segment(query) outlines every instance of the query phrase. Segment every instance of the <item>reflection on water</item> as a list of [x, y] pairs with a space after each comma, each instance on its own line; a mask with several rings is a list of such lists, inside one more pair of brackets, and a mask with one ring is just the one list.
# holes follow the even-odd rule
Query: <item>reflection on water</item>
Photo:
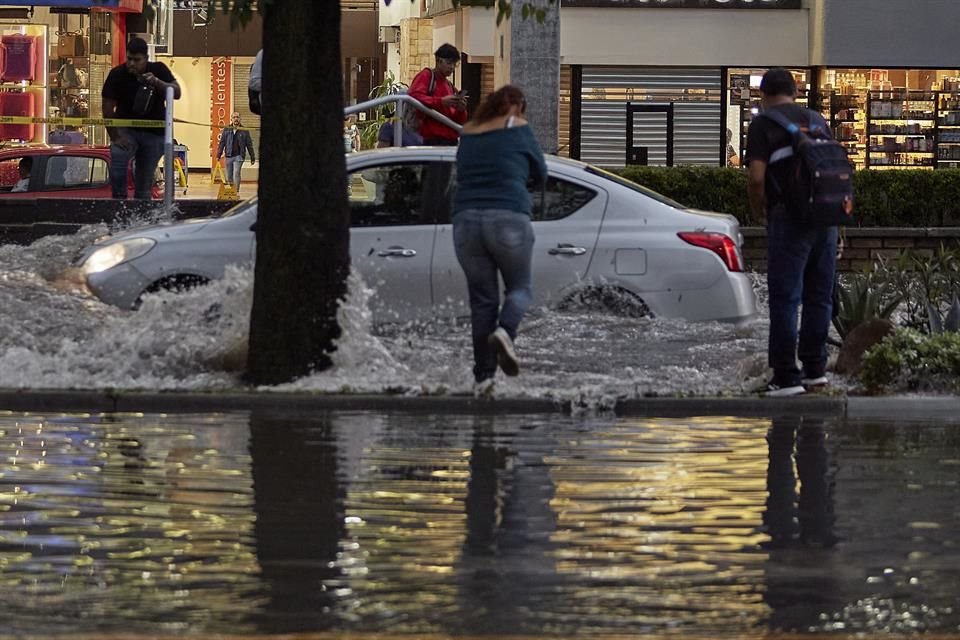
[[278, 415], [0, 415], [0, 596], [5, 604], [0, 633], [88, 632], [217, 632], [247, 634], [339, 630], [471, 634], [680, 633], [710, 636], [754, 631], [958, 631], [960, 620], [954, 604], [960, 591], [956, 537], [960, 434], [945, 425], [850, 424], [812, 419], [761, 420], [732, 418], [636, 419], [333, 413], [280, 417]]

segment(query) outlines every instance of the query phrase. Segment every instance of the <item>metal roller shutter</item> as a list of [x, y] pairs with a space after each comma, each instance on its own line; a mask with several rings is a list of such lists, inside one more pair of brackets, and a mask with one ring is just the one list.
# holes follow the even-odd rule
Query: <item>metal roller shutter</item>
[[[560, 72], [559, 99], [559, 123], [558, 146], [558, 156], [569, 157], [570, 120], [571, 104], [571, 79], [572, 75], [570, 65], [561, 65]], [[494, 91], [494, 64], [484, 63], [481, 67], [481, 100]]]
[[250, 130], [252, 141], [258, 158], [260, 158], [260, 151], [261, 125], [260, 118], [249, 109], [248, 89], [250, 68], [252, 63], [236, 63], [232, 65], [233, 83], [233, 107], [235, 111], [239, 112], [242, 124], [255, 128]]
[[[720, 136], [723, 132], [721, 117], [721, 69], [687, 69], [671, 68], [655, 69], [635, 67], [584, 67], [582, 75], [581, 158], [585, 161], [604, 166], [621, 166], [625, 164], [626, 140], [626, 103], [649, 106], [674, 104], [674, 130], [673, 151], [675, 165], [692, 164], [719, 165]], [[649, 165], [666, 164], [665, 116], [660, 113], [637, 113], [634, 117], [634, 145], [649, 147]]]

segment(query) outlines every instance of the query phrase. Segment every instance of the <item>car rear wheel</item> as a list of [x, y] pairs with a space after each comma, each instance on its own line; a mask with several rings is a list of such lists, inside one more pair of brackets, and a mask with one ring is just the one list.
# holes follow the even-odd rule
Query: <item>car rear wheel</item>
[[652, 316], [650, 309], [638, 295], [626, 289], [620, 287], [604, 285], [581, 288], [569, 294], [557, 304], [557, 309], [563, 311], [603, 311], [617, 315], [635, 318]]

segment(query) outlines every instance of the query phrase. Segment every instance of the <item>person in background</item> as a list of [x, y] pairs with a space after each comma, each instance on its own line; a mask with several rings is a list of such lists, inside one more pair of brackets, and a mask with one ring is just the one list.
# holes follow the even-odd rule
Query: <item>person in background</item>
[[252, 166], [256, 161], [254, 146], [249, 131], [242, 127], [239, 112], [233, 112], [231, 127], [227, 128], [222, 131], [217, 151], [217, 162], [225, 153], [226, 157], [226, 167], [227, 177], [234, 186], [235, 190], [239, 192], [241, 180], [241, 171], [248, 152]]
[[11, 192], [21, 193], [29, 191], [30, 175], [31, 175], [33, 162], [31, 157], [22, 157], [18, 164], [18, 171], [19, 179], [15, 184], [11, 190]]
[[360, 150], [360, 139], [359, 130], [356, 124], [355, 116], [350, 115], [344, 118], [344, 147], [346, 153], [351, 153]]
[[[543, 153], [524, 117], [526, 103], [523, 93], [516, 87], [507, 85], [490, 94], [478, 108], [472, 120], [465, 126], [457, 154], [457, 188], [452, 209], [453, 235], [456, 255], [467, 279], [471, 314], [474, 360], [475, 394], [483, 396], [491, 395], [497, 365], [507, 376], [516, 376], [520, 370], [514, 347], [519, 325], [532, 300], [531, 276], [534, 235], [531, 221], [532, 203], [527, 181], [543, 184], [547, 171]], [[498, 272], [506, 288], [501, 308]]]
[[379, 128], [377, 140], [377, 148], [382, 148], [394, 146], [394, 140], [395, 128], [398, 124], [402, 126], [401, 139], [401, 146], [418, 146], [423, 144], [423, 139], [418, 131], [420, 124], [419, 117], [414, 108], [407, 106], [404, 110], [402, 119], [390, 119]]
[[[817, 112], [795, 105], [796, 83], [789, 69], [775, 68], [765, 72], [760, 84], [762, 113], [749, 124], [747, 144], [748, 192], [751, 209], [756, 217], [767, 222], [768, 254], [767, 274], [770, 317], [768, 355], [773, 377], [763, 390], [764, 395], [778, 397], [798, 395], [813, 387], [822, 387], [828, 383], [825, 373], [827, 358], [826, 342], [831, 321], [839, 229], [835, 226], [812, 226], [790, 215], [786, 196], [797, 177], [799, 160], [793, 152], [793, 136], [785, 128], [763, 113], [777, 110], [792, 123], [804, 128], [814, 124], [827, 130], [827, 124]], [[802, 307], [799, 335], [797, 328], [798, 310]], [[798, 355], [803, 367], [802, 372], [797, 365]]]
[[[164, 121], [166, 111], [165, 91], [172, 86], [175, 100], [181, 98], [181, 89], [168, 67], [160, 62], [148, 62], [148, 45], [143, 39], [135, 37], [128, 42], [126, 63], [115, 67], [109, 72], [102, 90], [102, 114], [104, 118], [125, 118]], [[135, 199], [151, 200], [156, 169], [164, 149], [164, 128], [134, 127], [106, 127], [111, 140], [110, 179], [114, 198], [123, 199], [127, 197], [128, 168], [131, 159], [135, 159], [134, 179]]]
[[[430, 108], [458, 123], [463, 124], [467, 119], [467, 96], [455, 88], [449, 80], [459, 63], [460, 55], [456, 47], [450, 44], [443, 44], [435, 51], [435, 67], [422, 69], [413, 79], [408, 94]], [[459, 137], [457, 131], [425, 115], [420, 115], [420, 133], [425, 145], [439, 145], [452, 146], [456, 145]]]
[[728, 127], [726, 130], [726, 167], [740, 167], [741, 163], [740, 158], [735, 149], [732, 143], [733, 132]]

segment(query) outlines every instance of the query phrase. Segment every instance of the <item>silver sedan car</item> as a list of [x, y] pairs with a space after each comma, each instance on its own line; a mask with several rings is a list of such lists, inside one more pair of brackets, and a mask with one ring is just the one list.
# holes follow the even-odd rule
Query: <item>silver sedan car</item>
[[[533, 272], [534, 305], [553, 306], [597, 293], [627, 297], [659, 317], [742, 322], [756, 314], [756, 302], [749, 278], [743, 272], [739, 221], [729, 215], [689, 210], [658, 194], [605, 171], [580, 162], [548, 156], [549, 178], [544, 188], [533, 191], [535, 240]], [[377, 321], [403, 321], [435, 316], [468, 316], [466, 281], [454, 253], [450, 207], [456, 183], [455, 148], [385, 148], [347, 156], [350, 190], [352, 264], [375, 291], [372, 310]], [[233, 208], [221, 217], [193, 220], [126, 231], [87, 248], [78, 263], [90, 290], [103, 301], [124, 308], [135, 308], [146, 292], [199, 285], [222, 276], [227, 265], [253, 261], [257, 204], [255, 197]]]

